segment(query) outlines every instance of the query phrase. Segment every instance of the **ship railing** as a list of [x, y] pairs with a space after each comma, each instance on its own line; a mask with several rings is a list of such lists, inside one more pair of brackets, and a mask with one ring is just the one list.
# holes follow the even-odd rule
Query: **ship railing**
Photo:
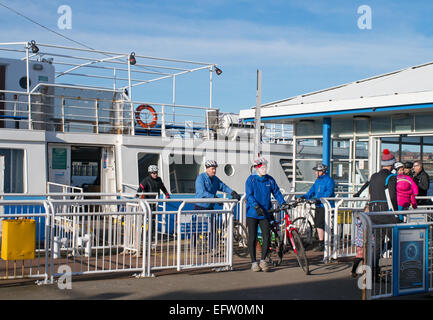
[[[209, 126], [208, 112], [217, 109], [198, 106], [175, 104], [164, 104], [156, 102], [142, 101], [131, 101], [120, 91], [101, 88], [55, 84], [39, 83], [34, 87], [30, 93], [16, 91], [0, 90], [0, 101], [4, 106], [0, 119], [4, 128], [19, 129], [30, 129], [63, 132], [78, 132], [122, 134], [189, 138], [212, 139], [216, 129]], [[137, 111], [139, 106], [146, 106], [145, 110]]]
[[47, 182], [47, 190], [48, 194], [55, 193], [67, 194], [70, 193], [74, 194], [75, 193], [79, 193], [74, 195], [74, 199], [82, 199], [83, 188], [68, 185], [51, 182]]

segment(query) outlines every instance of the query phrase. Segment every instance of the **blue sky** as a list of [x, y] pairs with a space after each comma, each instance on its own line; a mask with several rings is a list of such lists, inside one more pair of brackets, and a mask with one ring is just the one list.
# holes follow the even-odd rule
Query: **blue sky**
[[[429, 1], [326, 1], [286, 0], [250, 1], [243, 0], [147, 1], [82, 1], [60, 0], [21, 1], [0, 0], [0, 2], [69, 37], [101, 50], [128, 52], [133, 51], [145, 55], [167, 57], [216, 63], [224, 71], [220, 77], [214, 77], [214, 105], [228, 112], [237, 112], [241, 109], [255, 105], [256, 85], [256, 69], [262, 69], [262, 103], [270, 102], [426, 62], [433, 60], [433, 3]], [[29, 22], [0, 6], [0, 42], [34, 40], [39, 42], [75, 45]], [[187, 80], [177, 84], [177, 103], [207, 106], [209, 101], [207, 84], [208, 74], [204, 73], [204, 86], [192, 87]], [[57, 23], [59, 16], [57, 10], [60, 5], [69, 5], [72, 10], [72, 30], [58, 30]], [[358, 8], [363, 4], [372, 8], [372, 30], [362, 30], [358, 28]], [[142, 101], [158, 92], [161, 102], [171, 101], [171, 83], [166, 83], [164, 90], [137, 91]]]

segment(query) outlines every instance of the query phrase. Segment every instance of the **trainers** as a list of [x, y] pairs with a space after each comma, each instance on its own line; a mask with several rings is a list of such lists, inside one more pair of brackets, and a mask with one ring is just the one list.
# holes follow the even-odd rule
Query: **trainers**
[[257, 262], [253, 262], [252, 265], [251, 270], [255, 272], [257, 272], [261, 271], [261, 268], [260, 268], [258, 263]]
[[268, 263], [264, 260], [260, 260], [260, 262], [259, 266], [262, 271], [267, 272], [269, 271], [269, 267]]

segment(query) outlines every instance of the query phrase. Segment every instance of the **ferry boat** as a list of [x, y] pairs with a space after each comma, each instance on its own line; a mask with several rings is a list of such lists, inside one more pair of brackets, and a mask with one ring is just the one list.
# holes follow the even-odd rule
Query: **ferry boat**
[[[195, 194], [195, 180], [197, 175], [204, 171], [204, 162], [208, 159], [215, 159], [219, 165], [217, 176], [238, 193], [243, 193], [246, 180], [251, 173], [251, 165], [256, 148], [254, 143], [255, 123], [241, 121], [238, 114], [227, 112], [213, 104], [213, 78], [223, 72], [213, 63], [153, 57], [131, 52], [126, 53], [78, 48], [42, 43], [33, 40], [29, 42], [0, 43], [0, 194], [46, 194], [52, 192], [77, 191], [107, 193], [135, 192], [149, 165], [156, 164], [159, 168], [159, 174], [171, 194]], [[270, 161], [270, 173], [284, 191], [290, 191], [295, 170], [292, 160], [293, 149], [290, 126], [269, 124], [260, 126], [262, 155]], [[208, 90], [209, 105], [191, 105], [179, 104], [176, 99], [184, 88], [186, 82], [191, 90]], [[319, 148], [314, 153], [321, 154]]]

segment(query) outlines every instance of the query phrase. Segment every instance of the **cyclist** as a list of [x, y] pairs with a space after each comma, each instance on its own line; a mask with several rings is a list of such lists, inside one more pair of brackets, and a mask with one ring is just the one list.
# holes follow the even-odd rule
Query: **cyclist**
[[[217, 191], [221, 191], [230, 194], [233, 199], [240, 200], [240, 195], [235, 191], [230, 188], [219, 179], [216, 175], [216, 168], [219, 166], [215, 160], [206, 160], [205, 165], [206, 171], [198, 176], [195, 182], [196, 194], [195, 198], [216, 198]], [[211, 203], [200, 203], [199, 205], [195, 204], [195, 210], [213, 210], [215, 204]]]
[[[335, 197], [334, 189], [335, 187], [335, 183], [333, 179], [327, 174], [328, 167], [324, 164], [319, 164], [312, 169], [315, 171], [316, 179], [313, 185], [307, 193], [301, 197], [297, 198], [297, 201], [301, 201], [303, 199], [316, 199], [315, 212], [314, 223], [317, 229], [319, 239], [319, 243], [315, 250], [316, 251], [324, 251], [324, 237], [325, 215], [325, 210], [323, 205], [319, 199], [323, 197]], [[334, 207], [334, 202], [330, 201], [331, 206]]]
[[[270, 244], [270, 223], [274, 217], [266, 212], [271, 209], [271, 193], [277, 200], [282, 208], [286, 203], [274, 178], [267, 174], [267, 160], [263, 156], [254, 161], [254, 165], [255, 172], [248, 177], [245, 188], [246, 196], [247, 210], [246, 215], [247, 219], [248, 237], [248, 247], [252, 263], [251, 270], [256, 272], [261, 270], [265, 272], [269, 271], [269, 266], [266, 261]], [[256, 246], [258, 225], [260, 225], [263, 240], [260, 264], [256, 260]]]
[[[206, 171], [197, 177], [195, 183], [196, 193], [195, 198], [216, 198], [217, 191], [220, 191], [231, 194], [232, 199], [240, 200], [240, 195], [235, 191], [230, 188], [219, 179], [216, 175], [216, 168], [219, 166], [215, 160], [206, 160], [205, 165]], [[214, 210], [214, 203], [200, 203], [198, 204], [194, 204], [194, 210]], [[214, 247], [213, 232], [213, 225], [214, 219], [210, 219], [209, 234], [209, 247], [211, 251]]]
[[[141, 181], [137, 190], [137, 193], [146, 193], [144, 192], [157, 193], [159, 194], [161, 190], [167, 198], [171, 198], [162, 180], [158, 175], [158, 167], [155, 165], [150, 165], [148, 168], [148, 175]], [[150, 204], [151, 210], [153, 211], [157, 211], [157, 204]], [[156, 219], [156, 215], [152, 214], [152, 224], [156, 227], [155, 223]], [[154, 198], [154, 196], [146, 196], [142, 195], [141, 198]], [[152, 232], [152, 240], [155, 236], [155, 232]]]
[[162, 180], [158, 175], [158, 167], [155, 165], [151, 165], [148, 167], [148, 171], [149, 175], [147, 176], [140, 182], [139, 187], [137, 190], [137, 193], [148, 192], [155, 193], [159, 193], [161, 191], [165, 194], [167, 198], [171, 198]]

